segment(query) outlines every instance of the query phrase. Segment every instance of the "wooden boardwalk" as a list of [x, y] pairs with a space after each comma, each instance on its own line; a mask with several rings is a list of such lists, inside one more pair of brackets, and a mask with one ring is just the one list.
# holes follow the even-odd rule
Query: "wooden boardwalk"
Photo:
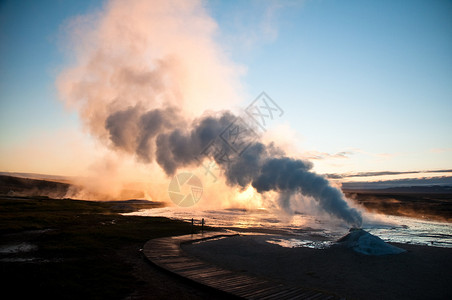
[[219, 290], [234, 296], [246, 299], [341, 299], [339, 297], [322, 292], [293, 285], [279, 283], [265, 279], [235, 272], [221, 268], [193, 257], [188, 256], [180, 247], [182, 243], [192, 243], [200, 240], [233, 236], [237, 234], [225, 234], [215, 232], [211, 233], [197, 234], [153, 239], [144, 244], [143, 253], [150, 262], [170, 272], [188, 279], [197, 283], [203, 285]]

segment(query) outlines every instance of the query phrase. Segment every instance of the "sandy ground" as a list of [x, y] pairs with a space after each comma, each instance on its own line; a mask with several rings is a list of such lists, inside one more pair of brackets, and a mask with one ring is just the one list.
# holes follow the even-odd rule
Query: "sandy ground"
[[403, 244], [393, 244], [408, 251], [402, 254], [381, 256], [367, 256], [342, 247], [333, 247], [321, 250], [306, 248], [285, 248], [278, 245], [266, 243], [265, 236], [249, 235], [204, 242], [190, 245], [184, 245], [183, 249], [189, 254], [223, 267], [241, 272], [245, 272], [279, 281], [292, 283], [311, 288], [332, 292], [350, 299], [452, 299], [452, 249], [441, 248]]

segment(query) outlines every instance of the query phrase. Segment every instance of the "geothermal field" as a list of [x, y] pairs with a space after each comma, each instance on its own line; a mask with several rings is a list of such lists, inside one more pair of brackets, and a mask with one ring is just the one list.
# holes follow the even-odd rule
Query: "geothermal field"
[[184, 0], [139, 0], [21, 1], [0, 1], [0, 269], [3, 299], [305, 299], [452, 299], [452, 101], [452, 5], [450, 1]]
[[[212, 209], [185, 208], [163, 203], [144, 200], [110, 201], [84, 201], [65, 198], [64, 194], [77, 187], [64, 183], [3, 175], [0, 180], [2, 227], [2, 240], [0, 256], [2, 267], [2, 277], [7, 283], [7, 290], [19, 296], [29, 296], [31, 291], [21, 289], [21, 285], [27, 285], [36, 293], [50, 298], [70, 295], [75, 298], [122, 298], [132, 294], [140, 299], [181, 297], [190, 299], [205, 298], [229, 298], [233, 295], [191, 283], [165, 272], [146, 262], [138, 250], [149, 240], [165, 236], [217, 231], [238, 236], [207, 240], [181, 246], [184, 253], [217, 267], [278, 283], [294, 285], [352, 299], [448, 298], [450, 291], [448, 284], [452, 265], [450, 258], [452, 245], [451, 218], [452, 213], [451, 192], [446, 189], [441, 193], [425, 193], [430, 188], [423, 188], [423, 193], [380, 194], [369, 191], [355, 191], [354, 201], [363, 217], [362, 229], [352, 228], [343, 222], [319, 215], [296, 212], [290, 217], [270, 209], [250, 209], [242, 208]], [[411, 205], [417, 205], [423, 216], [412, 217]], [[374, 207], [377, 196], [381, 207]], [[60, 196], [56, 200], [46, 195]], [[403, 203], [406, 210], [401, 209], [399, 203]], [[203, 219], [206, 226], [200, 227]]]

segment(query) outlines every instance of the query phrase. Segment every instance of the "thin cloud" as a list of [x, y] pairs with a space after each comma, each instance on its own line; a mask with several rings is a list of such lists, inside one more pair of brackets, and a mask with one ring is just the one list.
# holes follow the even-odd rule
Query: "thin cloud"
[[263, 44], [274, 42], [278, 37], [284, 13], [290, 10], [297, 9], [302, 6], [304, 1], [297, 1], [287, 0], [283, 1], [274, 0], [270, 1], [254, 1], [247, 7], [239, 7], [242, 9], [235, 9], [228, 12], [224, 12], [226, 21], [224, 27], [229, 28], [228, 32], [222, 31], [222, 39], [227, 43], [224, 45], [234, 45], [236, 51], [239, 46], [243, 52], [248, 52]]
[[452, 150], [452, 148], [434, 148], [430, 149], [430, 152], [434, 153], [438, 153], [451, 152]]
[[334, 159], [349, 159], [349, 156], [353, 155], [355, 153], [352, 151], [343, 151], [335, 153], [331, 153], [315, 151], [308, 151], [310, 152], [305, 152], [302, 156], [303, 158], [313, 160]]
[[340, 179], [358, 177], [371, 177], [376, 176], [397, 175], [415, 174], [426, 173], [448, 173], [452, 172], [452, 169], [444, 169], [440, 170], [428, 170], [406, 171], [387, 171], [365, 172], [352, 173], [336, 174], [325, 174], [326, 177], [332, 179]]

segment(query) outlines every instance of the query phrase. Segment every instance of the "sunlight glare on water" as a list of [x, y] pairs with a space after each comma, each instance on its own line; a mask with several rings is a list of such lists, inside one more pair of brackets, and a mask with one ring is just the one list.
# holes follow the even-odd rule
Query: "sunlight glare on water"
[[[297, 213], [291, 218], [281, 216], [265, 209], [248, 210], [240, 209], [206, 210], [181, 208], [177, 207], [163, 207], [165, 208], [147, 209], [125, 215], [158, 216], [189, 221], [193, 218], [196, 224], [200, 224], [203, 217], [207, 226], [227, 228], [243, 233], [259, 233], [268, 235], [267, 242], [286, 247], [306, 247], [318, 249], [328, 248], [335, 241], [348, 233], [349, 226], [339, 221], [325, 220], [313, 216]], [[398, 216], [384, 216], [384, 221], [368, 221], [364, 223], [362, 228], [372, 234], [376, 235], [385, 241], [389, 242], [413, 244], [452, 248], [452, 223], [430, 221]]]

